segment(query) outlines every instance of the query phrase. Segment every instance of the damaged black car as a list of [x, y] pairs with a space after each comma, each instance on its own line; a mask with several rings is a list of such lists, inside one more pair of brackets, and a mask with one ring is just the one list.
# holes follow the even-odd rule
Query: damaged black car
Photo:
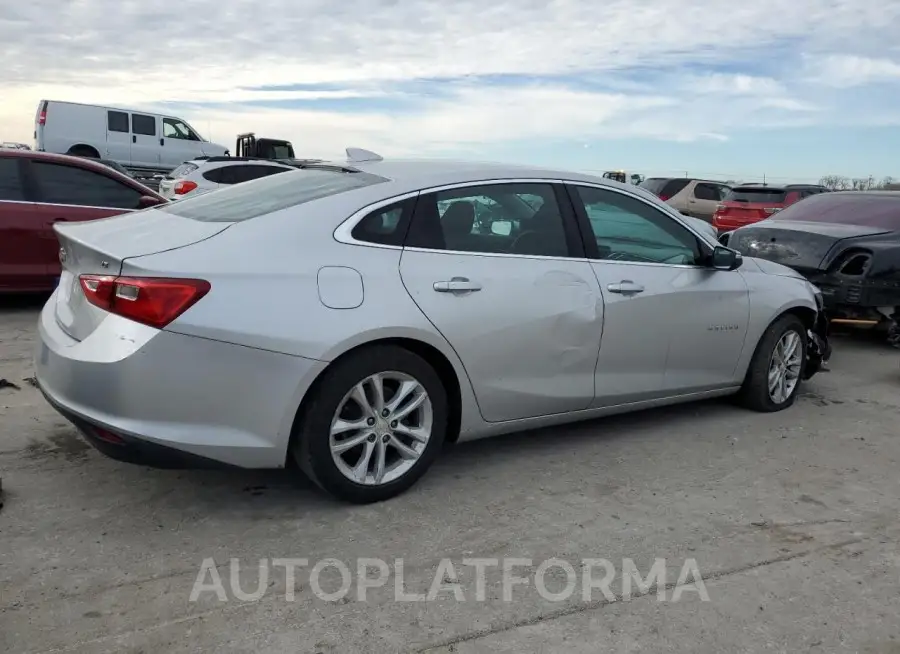
[[721, 243], [746, 255], [776, 262], [793, 268], [821, 290], [825, 312], [830, 322], [870, 327], [883, 330], [892, 346], [900, 347], [900, 219], [900, 191], [849, 191], [814, 195], [786, 208], [763, 221], [721, 234], [719, 238]]

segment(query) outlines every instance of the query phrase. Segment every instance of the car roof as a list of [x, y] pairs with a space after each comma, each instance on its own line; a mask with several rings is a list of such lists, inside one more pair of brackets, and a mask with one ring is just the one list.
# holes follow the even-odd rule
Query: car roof
[[507, 181], [519, 178], [524, 180], [541, 179], [580, 182], [620, 189], [624, 188], [643, 194], [649, 194], [646, 190], [631, 184], [625, 184], [594, 175], [546, 167], [487, 162], [434, 159], [387, 159], [376, 161], [323, 161], [320, 165], [338, 166], [384, 177], [393, 182], [394, 190], [401, 191], [405, 190], [412, 191], [437, 186], [489, 181], [494, 179]]
[[889, 197], [895, 199], [900, 199], [900, 193], [893, 190], [873, 190], [861, 191], [845, 190], [843, 191], [834, 191], [827, 194], [827, 196], [832, 198], [839, 197]]
[[717, 180], [703, 178], [689, 177], [679, 177], [675, 176], [665, 177], [661, 176], [659, 177], [650, 177], [645, 179], [645, 181], [658, 180], [672, 181], [675, 180], [685, 180], [689, 182], [713, 183], [718, 185], [731, 186], [728, 182]]

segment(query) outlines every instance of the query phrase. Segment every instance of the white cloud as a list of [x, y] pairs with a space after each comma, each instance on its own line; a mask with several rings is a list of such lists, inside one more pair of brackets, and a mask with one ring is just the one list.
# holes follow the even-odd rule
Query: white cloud
[[[290, 138], [302, 153], [320, 157], [351, 144], [405, 154], [419, 151], [478, 150], [501, 141], [612, 138], [634, 136], [681, 141], [727, 138], [734, 130], [810, 124], [834, 119], [826, 98], [800, 80], [790, 60], [805, 52], [820, 63], [819, 72], [833, 80], [887, 79], [896, 74], [889, 61], [864, 58], [892, 46], [900, 19], [900, 2], [869, 6], [854, 0], [763, 0], [742, 4], [724, 0], [502, 0], [492, 3], [473, 0], [267, 0], [183, 0], [176, 5], [135, 0], [34, 0], [29, 3], [3, 3], [0, 18], [0, 138], [30, 141], [37, 101], [49, 98], [140, 108], [166, 102], [233, 103], [229, 108], [179, 109], [179, 114], [227, 145], [240, 130]], [[243, 104], [252, 100], [329, 100], [398, 98], [397, 84], [419, 81], [414, 90], [404, 88], [405, 110], [360, 110], [264, 108]], [[554, 82], [511, 85], [485, 76], [557, 76]], [[325, 90], [250, 92], [249, 87], [328, 84]], [[424, 81], [468, 76], [472, 83], [449, 86]], [[586, 75], [604, 90], [575, 82]], [[715, 63], [718, 73], [702, 72]], [[660, 66], [671, 71], [654, 77]]]
[[807, 57], [807, 64], [814, 81], [822, 84], [839, 88], [848, 88], [881, 82], [900, 82], [900, 60], [839, 54], [820, 57]]

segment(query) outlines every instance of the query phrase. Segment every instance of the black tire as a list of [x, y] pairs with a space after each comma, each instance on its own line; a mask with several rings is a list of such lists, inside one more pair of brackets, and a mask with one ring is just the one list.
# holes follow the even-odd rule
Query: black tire
[[[790, 407], [794, 402], [802, 384], [807, 360], [808, 339], [806, 326], [797, 316], [789, 314], [781, 317], [771, 324], [760, 339], [750, 364], [742, 387], [738, 397], [739, 402], [748, 409], [761, 412], [776, 412]], [[798, 383], [784, 402], [777, 403], [771, 398], [768, 387], [768, 371], [773, 351], [780, 340], [789, 331], [794, 331], [799, 335], [802, 349], [801, 365]]]
[[89, 146], [78, 145], [70, 148], [67, 154], [74, 156], [85, 157], [83, 158], [100, 159], [99, 154], [97, 150]]
[[[401, 494], [415, 484], [430, 467], [438, 455], [445, 439], [449, 415], [447, 393], [436, 371], [421, 357], [398, 346], [380, 345], [363, 349], [336, 363], [324, 372], [308, 400], [303, 406], [292, 441], [291, 452], [299, 467], [316, 485], [339, 499], [358, 504], [364, 504], [382, 501]], [[419, 459], [403, 476], [382, 485], [365, 485], [354, 482], [343, 474], [333, 460], [329, 444], [331, 421], [345, 395], [358, 383], [372, 374], [395, 371], [411, 375], [424, 387], [431, 401], [433, 416], [431, 435]]]

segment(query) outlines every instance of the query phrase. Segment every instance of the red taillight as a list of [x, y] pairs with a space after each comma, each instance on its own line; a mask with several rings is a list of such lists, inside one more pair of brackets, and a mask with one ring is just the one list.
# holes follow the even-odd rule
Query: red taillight
[[188, 193], [196, 189], [198, 186], [196, 182], [185, 180], [181, 180], [176, 183], [174, 187], [174, 193], [180, 195]]
[[45, 125], [46, 121], [47, 113], [47, 103], [48, 102], [44, 101], [41, 106], [39, 116], [39, 120], [38, 118], [39, 125]]
[[89, 275], [81, 275], [80, 282], [85, 296], [90, 303], [112, 313], [158, 329], [165, 327], [208, 293], [211, 287], [207, 281], [196, 279], [120, 277]]
[[659, 198], [662, 201], [668, 201], [670, 198], [670, 196], [666, 195], [660, 195]]

